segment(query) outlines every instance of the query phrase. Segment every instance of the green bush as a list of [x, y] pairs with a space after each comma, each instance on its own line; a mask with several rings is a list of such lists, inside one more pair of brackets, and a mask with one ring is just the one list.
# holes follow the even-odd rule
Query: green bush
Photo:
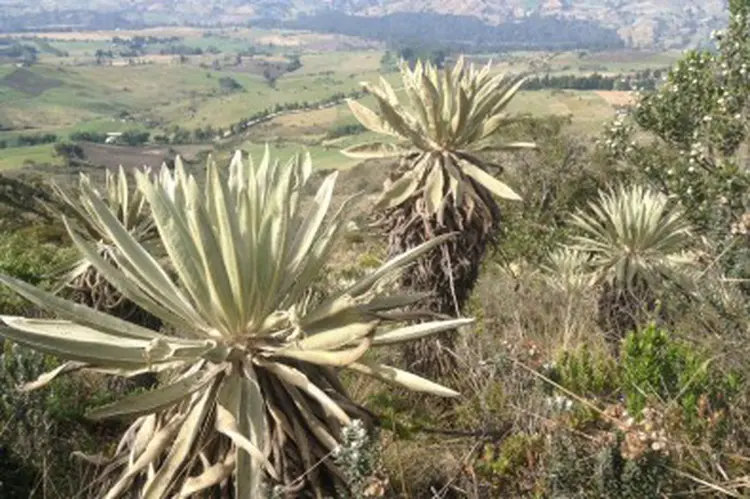
[[564, 351], [560, 354], [550, 373], [551, 379], [560, 385], [578, 395], [586, 397], [594, 397], [611, 398], [619, 389], [617, 366], [614, 360], [606, 354], [593, 351], [585, 344], [575, 350]]
[[475, 469], [480, 476], [494, 485], [495, 493], [504, 497], [513, 496], [527, 496], [538, 487], [534, 466], [543, 452], [545, 447], [543, 436], [539, 434], [532, 434], [520, 433], [508, 437], [498, 444], [485, 444]]
[[326, 139], [332, 140], [337, 138], [360, 134], [365, 132], [366, 128], [357, 122], [356, 124], [345, 124], [339, 125], [329, 130], [326, 135]]
[[55, 144], [54, 149], [55, 155], [64, 159], [66, 164], [70, 165], [72, 161], [84, 159], [85, 153], [82, 147], [78, 144], [73, 142], [63, 141]]
[[36, 244], [22, 233], [18, 232], [0, 235], [0, 273], [21, 279], [34, 284], [39, 284], [58, 261], [58, 250], [54, 246], [43, 244]]
[[150, 137], [150, 132], [146, 131], [132, 130], [127, 131], [123, 132], [119, 140], [123, 143], [129, 146], [139, 146], [145, 144], [149, 141]]
[[218, 80], [221, 91], [228, 93], [238, 92], [244, 90], [244, 88], [238, 81], [231, 77], [227, 76], [222, 77]]
[[[562, 387], [600, 405], [622, 401], [624, 407], [633, 418], [639, 421], [645, 408], [657, 406], [675, 416], [671, 423], [687, 431], [686, 435], [691, 438], [709, 438], [715, 441], [726, 433], [728, 421], [726, 416], [743, 385], [741, 375], [734, 372], [724, 373], [714, 368], [707, 355], [692, 345], [674, 338], [668, 331], [652, 326], [643, 330], [630, 333], [625, 339], [619, 362], [604, 353], [596, 353], [584, 345], [575, 350], [562, 352], [554, 364], [546, 366], [541, 372]], [[571, 408], [579, 417], [573, 419], [581, 423], [597, 420], [596, 411], [571, 402]], [[556, 390], [547, 384], [548, 395]], [[557, 397], [551, 397], [549, 401], [560, 402]]]
[[[60, 246], [60, 240], [56, 236], [56, 232], [43, 227], [33, 226], [21, 231], [0, 233], [0, 273], [37, 285], [46, 286], [50, 285], [54, 273], [61, 269], [63, 265], [73, 260], [76, 254], [73, 248], [65, 246]], [[7, 314], [12, 312], [6, 307], [21, 302], [15, 293], [8, 292], [4, 287], [0, 287], [0, 312]]]
[[739, 391], [741, 384], [740, 376], [735, 373], [723, 374], [713, 369], [709, 357], [692, 345], [672, 338], [667, 331], [652, 326], [647, 329], [629, 334], [625, 339], [620, 366], [623, 393], [627, 409], [634, 417], [638, 417], [651, 399], [656, 399], [665, 403], [671, 403], [682, 409], [682, 420], [693, 430], [704, 428], [707, 423], [707, 417], [720, 411], [728, 411], [732, 399]]
[[[58, 365], [58, 360], [4, 340], [0, 337], [0, 427], [0, 491], [0, 497], [17, 498], [35, 497], [43, 480], [48, 480], [47, 485], [54, 486], [62, 497], [70, 497], [83, 488], [87, 466], [70, 458], [73, 451], [100, 452], [111, 444], [110, 435], [115, 436], [118, 423], [94, 424], [83, 418], [87, 409], [112, 401], [118, 392], [102, 378], [65, 378], [53, 381], [47, 388], [29, 392], [20, 391], [18, 386], [31, 381]], [[0, 233], [0, 272], [45, 288], [51, 288], [54, 282], [54, 274], [75, 258], [77, 253], [54, 226], [36, 224], [19, 231]], [[35, 316], [40, 312], [17, 295], [0, 286], [0, 314]]]
[[81, 131], [77, 132], [74, 132], [69, 135], [69, 140], [75, 142], [86, 142], [101, 143], [105, 143], [108, 136], [106, 133], [102, 133], [89, 131]]
[[[108, 435], [116, 435], [109, 426], [92, 424], [84, 419], [84, 413], [88, 408], [113, 401], [113, 394], [104, 389], [104, 384], [84, 383], [73, 378], [65, 378], [53, 381], [47, 388], [29, 392], [20, 391], [19, 386], [33, 380], [59, 363], [56, 359], [5, 341], [0, 358], [0, 425], [4, 430], [0, 436], [0, 469], [5, 476], [0, 475], [0, 497], [36, 497], [32, 491], [41, 487], [41, 480], [48, 480], [47, 486], [52, 484], [63, 497], [73, 497], [74, 493], [82, 489], [86, 467], [80, 462], [71, 459], [71, 453], [77, 451], [93, 453], [100, 451], [111, 443]], [[12, 469], [17, 471], [11, 473], [4, 473]]]
[[[34, 227], [21, 231], [0, 233], [0, 273], [23, 280], [32, 284], [47, 287], [52, 286], [52, 274], [61, 269], [64, 264], [72, 260], [75, 253], [73, 249], [68, 247], [61, 247], [57, 244], [46, 242], [42, 238], [50, 236], [44, 230]], [[0, 314], [17, 315], [35, 314], [28, 304], [15, 293], [10, 292], [4, 286], [0, 286]]]

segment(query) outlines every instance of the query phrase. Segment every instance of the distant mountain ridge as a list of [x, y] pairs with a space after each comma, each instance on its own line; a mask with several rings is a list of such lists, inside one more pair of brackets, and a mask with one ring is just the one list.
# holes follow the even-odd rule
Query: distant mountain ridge
[[313, 15], [328, 11], [349, 15], [375, 17], [398, 13], [428, 13], [475, 17], [490, 25], [499, 25], [532, 17], [545, 17], [592, 22], [614, 30], [628, 46], [652, 46], [656, 45], [677, 47], [691, 45], [706, 39], [710, 31], [725, 23], [728, 0], [30, 0], [0, 0], [0, 30], [28, 29], [70, 25], [89, 28], [110, 24], [122, 27], [171, 23], [180, 24], [243, 24], [260, 19], [289, 21], [304, 15]]

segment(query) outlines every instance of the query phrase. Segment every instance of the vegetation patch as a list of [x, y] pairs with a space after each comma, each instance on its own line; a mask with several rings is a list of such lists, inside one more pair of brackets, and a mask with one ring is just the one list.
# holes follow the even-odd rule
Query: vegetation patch
[[0, 79], [0, 84], [12, 89], [33, 97], [38, 96], [51, 89], [62, 86], [62, 82], [60, 80], [43, 76], [32, 70], [25, 68], [19, 68], [11, 73], [6, 75]]

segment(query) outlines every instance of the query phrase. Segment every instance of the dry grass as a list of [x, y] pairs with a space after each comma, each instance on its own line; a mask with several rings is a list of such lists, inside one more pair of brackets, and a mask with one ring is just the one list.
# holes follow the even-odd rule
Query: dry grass
[[635, 99], [633, 92], [629, 91], [596, 91], [596, 94], [610, 104], [610, 105], [619, 107], [624, 106], [628, 106], [633, 104]]
[[257, 140], [269, 139], [300, 140], [310, 136], [319, 136], [325, 134], [334, 124], [342, 114], [342, 107], [330, 108], [300, 112], [293, 112], [282, 115], [253, 128], [252, 133], [253, 138]]
[[266, 44], [272, 44], [277, 46], [298, 48], [303, 47], [313, 50], [338, 50], [347, 46], [357, 46], [361, 47], [374, 46], [379, 45], [375, 43], [368, 43], [356, 38], [340, 35], [309, 32], [271, 32], [267, 31], [254, 37], [255, 43]]
[[[140, 56], [136, 58], [132, 58], [133, 62], [140, 63], [163, 64], [176, 65], [181, 64], [179, 61], [179, 56], [171, 55], [151, 54], [153, 55], [148, 55]], [[116, 59], [111, 62], [111, 66], [120, 67], [131, 65], [130, 60], [122, 59]], [[206, 57], [206, 61], [211, 58]]]
[[[497, 497], [497, 491], [476, 473], [475, 468], [486, 445], [500, 444], [513, 434], [546, 434], [549, 429], [547, 422], [551, 416], [545, 397], [535, 388], [533, 376], [527, 371], [514, 365], [509, 359], [517, 359], [534, 366], [555, 356], [565, 344], [571, 349], [581, 343], [600, 344], [592, 318], [593, 314], [580, 312], [596, 305], [591, 294], [573, 299], [578, 315], [571, 314], [571, 298], [562, 293], [552, 293], [539, 274], [531, 269], [516, 269], [517, 275], [496, 267], [487, 269], [478, 285], [467, 315], [477, 317], [477, 327], [464, 329], [454, 353], [460, 362], [456, 378], [442, 381], [462, 392], [461, 398], [454, 406], [432, 398], [416, 397], [368, 382], [354, 381], [351, 386], [352, 395], [376, 408], [386, 419], [381, 447], [383, 461], [392, 485], [390, 497], [406, 499], [467, 498], [475, 499]], [[393, 421], [420, 426], [422, 430], [406, 439], [395, 437]], [[401, 401], [393, 412], [377, 400], [385, 393]], [[395, 353], [386, 353], [382, 361], [399, 362]]]
[[[488, 499], [496, 497], [550, 497], [545, 489], [548, 477], [549, 441], [569, 432], [576, 438], [590, 441], [593, 460], [603, 443], [598, 440], [608, 426], [579, 426], [549, 406], [549, 397], [540, 389], [541, 380], [533, 371], [558, 358], [561, 351], [574, 351], [583, 344], [602, 357], [610, 355], [596, 322], [597, 290], [590, 289], [574, 295], [553, 289], [545, 278], [531, 267], [519, 265], [510, 271], [490, 266], [484, 273], [474, 293], [474, 299], [466, 314], [477, 318], [477, 327], [464, 330], [455, 351], [460, 367], [455, 378], [441, 381], [463, 393], [454, 405], [446, 405], [434, 399], [410, 396], [376, 384], [359, 381], [351, 382], [352, 394], [386, 417], [379, 451], [392, 487], [388, 497], [406, 499], [464, 498], [471, 499]], [[731, 495], [748, 483], [741, 473], [749, 473], [746, 444], [728, 445], [719, 459], [712, 458], [708, 447], [699, 447], [689, 434], [677, 433], [671, 435], [670, 448], [675, 449], [673, 466], [686, 468], [674, 476], [681, 476], [681, 490], [692, 497], [726, 497], [715, 492], [722, 489]], [[496, 482], [482, 470], [484, 450], [491, 448], [504, 449], [515, 437], [531, 446], [518, 459], [506, 463], [508, 475]], [[569, 396], [598, 413], [603, 422], [611, 421], [603, 411], [609, 401], [580, 398], [571, 392]], [[728, 459], [726, 452], [735, 452], [737, 467], [722, 479], [721, 463]], [[397, 437], [394, 421], [401, 425], [412, 425], [420, 430], [405, 438]], [[676, 401], [667, 400], [651, 405], [659, 413], [668, 414]], [[745, 412], [744, 404], [732, 418], [741, 427]], [[694, 310], [686, 320], [694, 322], [706, 311]], [[386, 353], [380, 361], [398, 362], [396, 353]], [[611, 422], [616, 428], [625, 421], [615, 418]], [[699, 463], [700, 470], [692, 468], [684, 463]], [[395, 405], [382, 402], [385, 393]], [[702, 346], [708, 345], [705, 334], [700, 340]]]
[[171, 147], [159, 146], [133, 147], [95, 144], [91, 143], [82, 144], [85, 161], [91, 165], [97, 167], [116, 168], [121, 165], [130, 168], [137, 168], [143, 166], [149, 166], [153, 168], [158, 168], [166, 161], [179, 154], [187, 161], [195, 161], [200, 152], [206, 152], [211, 150], [210, 146], [175, 146]]

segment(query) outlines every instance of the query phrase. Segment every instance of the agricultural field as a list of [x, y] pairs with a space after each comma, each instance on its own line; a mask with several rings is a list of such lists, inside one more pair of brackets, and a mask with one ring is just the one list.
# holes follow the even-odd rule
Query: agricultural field
[[[305, 109], [318, 102], [359, 90], [361, 81], [377, 81], [384, 49], [376, 43], [337, 35], [241, 28], [210, 30], [172, 27], [127, 31], [66, 32], [26, 33], [9, 37], [6, 42], [36, 47], [37, 57], [31, 64], [0, 60], [0, 147], [0, 167], [6, 170], [32, 164], [62, 165], [64, 159], [54, 155], [50, 144], [14, 148], [21, 135], [53, 134], [58, 142], [83, 133], [149, 133], [149, 142], [130, 146], [146, 146], [154, 142], [197, 143], [220, 150], [240, 144], [269, 141], [286, 151], [316, 148], [323, 167], [349, 166], [350, 162], [333, 154], [341, 132], [356, 123], [344, 103], [323, 109]], [[619, 74], [668, 65], [676, 53], [624, 52], [620, 53], [510, 53], [471, 56], [480, 64], [492, 58], [497, 71], [543, 71], [550, 74], [577, 73]], [[628, 104], [627, 92], [547, 90], [521, 93], [511, 110], [520, 114], [572, 116], [574, 131], [588, 134], [612, 116], [616, 108]], [[275, 108], [282, 113], [226, 141], [232, 126]], [[391, 72], [384, 76], [393, 82], [396, 75]], [[136, 153], [122, 159], [138, 158]]]

